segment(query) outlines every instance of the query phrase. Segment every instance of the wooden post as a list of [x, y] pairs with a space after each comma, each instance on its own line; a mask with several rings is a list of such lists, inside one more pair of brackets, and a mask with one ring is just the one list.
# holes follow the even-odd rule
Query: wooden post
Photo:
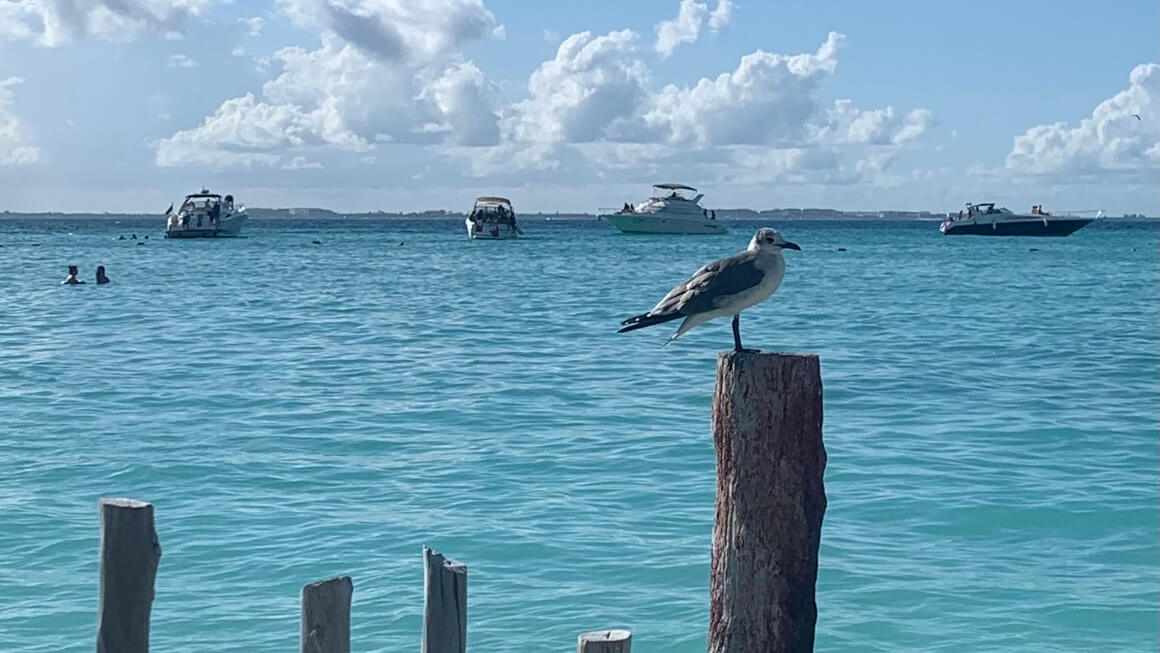
[[353, 584], [349, 575], [304, 585], [301, 595], [301, 653], [350, 653], [350, 611], [353, 588]]
[[816, 355], [729, 352], [719, 355], [712, 421], [717, 463], [717, 494], [711, 565], [709, 652], [718, 653], [812, 651], [817, 615], [815, 592], [821, 526], [826, 505], [823, 478], [826, 456], [822, 438], [823, 413], [820, 362]]
[[581, 633], [578, 640], [577, 653], [630, 653], [631, 645], [631, 631], [614, 629]]
[[467, 566], [423, 546], [425, 595], [421, 653], [466, 653], [466, 616]]
[[154, 526], [154, 513], [152, 504], [130, 499], [101, 499], [99, 503], [101, 530], [100, 559], [100, 586], [97, 653], [148, 653], [151, 606], [154, 596], [154, 582], [161, 554], [160, 544]]

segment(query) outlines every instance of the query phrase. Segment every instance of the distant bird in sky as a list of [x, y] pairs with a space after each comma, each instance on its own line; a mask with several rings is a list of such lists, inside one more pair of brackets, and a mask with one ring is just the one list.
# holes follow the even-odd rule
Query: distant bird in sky
[[700, 268], [688, 279], [674, 287], [651, 311], [624, 320], [618, 334], [666, 322], [684, 317], [684, 321], [666, 343], [666, 346], [696, 326], [714, 318], [731, 316], [735, 351], [756, 351], [743, 348], [739, 328], [739, 315], [741, 311], [769, 298], [779, 286], [784, 276], [785, 264], [782, 249], [801, 250], [797, 244], [787, 241], [774, 228], [760, 228], [753, 236], [746, 250], [735, 255], [712, 262]]
[[1138, 114], [1134, 114], [1130, 114], [1137, 118], [1138, 121], [1142, 121], [1141, 116]]

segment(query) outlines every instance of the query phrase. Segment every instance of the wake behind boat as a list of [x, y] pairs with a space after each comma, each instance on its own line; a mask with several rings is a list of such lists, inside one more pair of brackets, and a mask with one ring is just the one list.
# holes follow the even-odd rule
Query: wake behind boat
[[233, 195], [220, 196], [204, 188], [199, 193], [186, 195], [180, 207], [175, 214], [170, 206], [166, 213], [167, 216], [165, 238], [214, 238], [238, 236], [248, 216], [244, 205], [235, 208]]
[[1096, 216], [1089, 218], [1078, 216], [1074, 212], [1058, 215], [1053, 215], [1043, 210], [1041, 205], [1034, 205], [1029, 214], [1017, 214], [1004, 207], [996, 207], [994, 203], [967, 203], [967, 208], [956, 215], [948, 214], [947, 219], [940, 224], [939, 231], [945, 235], [1026, 236], [1049, 236], [1062, 237], [1067, 236], [1101, 217], [1102, 211], [1096, 212]]
[[623, 233], [707, 234], [724, 234], [728, 231], [716, 218], [715, 211], [706, 210], [698, 204], [704, 193], [699, 193], [692, 197], [685, 196], [680, 191], [697, 192], [695, 188], [686, 185], [673, 183], [663, 183], [652, 185], [658, 192], [644, 202], [634, 205], [627, 203], [619, 210], [601, 210], [599, 216]]

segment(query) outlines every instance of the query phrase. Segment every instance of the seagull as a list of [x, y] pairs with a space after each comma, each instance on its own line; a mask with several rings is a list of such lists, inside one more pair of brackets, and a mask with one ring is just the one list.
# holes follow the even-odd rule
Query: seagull
[[1133, 113], [1132, 116], [1136, 117], [1138, 121], [1142, 121], [1141, 116], [1138, 114]]
[[741, 311], [769, 298], [781, 283], [785, 269], [782, 249], [801, 250], [798, 245], [784, 239], [776, 229], [762, 228], [756, 231], [745, 251], [707, 264], [696, 271], [690, 278], [676, 286], [648, 312], [624, 320], [618, 334], [682, 318], [683, 322], [665, 344], [666, 346], [694, 327], [714, 318], [731, 316], [735, 352], [754, 352], [758, 350], [743, 349], [739, 328], [739, 315]]

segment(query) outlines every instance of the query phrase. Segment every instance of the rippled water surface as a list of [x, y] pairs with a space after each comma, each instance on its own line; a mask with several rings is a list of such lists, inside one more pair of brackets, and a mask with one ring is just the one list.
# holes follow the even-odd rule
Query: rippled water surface
[[[707, 637], [709, 560], [716, 474], [709, 417], [716, 353], [731, 346], [728, 320], [710, 322], [662, 350], [673, 324], [617, 335], [618, 320], [645, 310], [701, 263], [742, 248], [757, 224], [734, 223], [730, 235], [701, 237], [623, 236], [598, 221], [528, 221], [518, 242], [468, 242], [458, 221], [251, 222], [242, 240], [162, 241], [159, 220], [0, 220], [0, 641], [7, 651], [92, 651], [98, 590], [99, 496], [129, 496], [154, 502], [162, 549], [152, 623], [154, 651], [297, 651], [300, 587], [340, 573], [354, 576], [353, 637], [356, 652], [417, 650], [422, 606], [421, 547], [425, 543], [469, 565], [469, 644], [472, 650], [574, 651], [576, 633], [610, 626], [633, 630], [633, 651], [704, 651]], [[804, 251], [787, 253], [788, 276], [776, 297], [742, 316], [747, 346], [820, 353], [825, 387], [826, 509], [818, 584], [817, 651], [1155, 651], [1160, 643], [1160, 487], [1157, 479], [1160, 382], [1160, 268], [1155, 225], [1097, 223], [1066, 239], [942, 238], [933, 222], [785, 223], [775, 225]], [[60, 287], [69, 263], [79, 264], [86, 287]], [[112, 285], [91, 285], [97, 264], [106, 265]], [[116, 240], [133, 232], [149, 241]]]

